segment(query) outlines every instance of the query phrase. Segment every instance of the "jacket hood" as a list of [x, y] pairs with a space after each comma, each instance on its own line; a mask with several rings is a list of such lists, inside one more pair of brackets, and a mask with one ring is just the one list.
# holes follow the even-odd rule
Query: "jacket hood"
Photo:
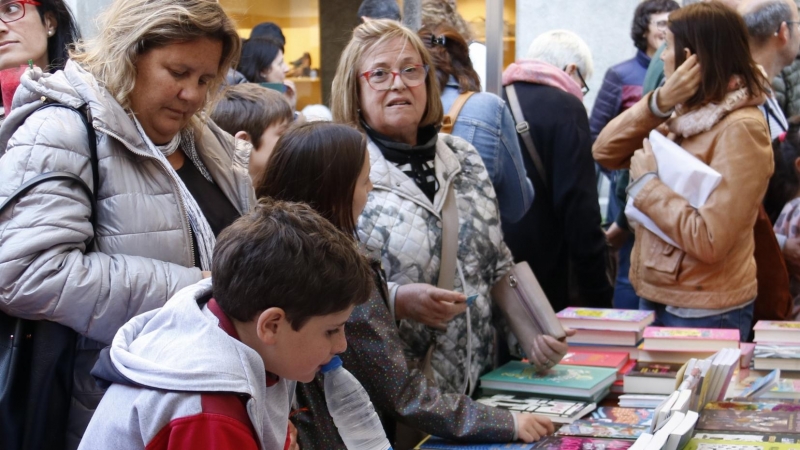
[[580, 86], [568, 75], [562, 70], [546, 62], [538, 60], [522, 59], [509, 65], [503, 73], [502, 78], [502, 82], [503, 86], [509, 85], [515, 82], [524, 82], [545, 85], [557, 88], [563, 91], [572, 94], [583, 102], [583, 94]]
[[[228, 335], [219, 325], [218, 318], [198, 305], [198, 300], [211, 294], [211, 280], [207, 279], [182, 289], [163, 307], [135, 317], [123, 326], [115, 336], [111, 346], [103, 351], [99, 360], [91, 373], [101, 381], [173, 391], [192, 392], [229, 392], [253, 396], [267, 388], [263, 361], [256, 351]], [[262, 370], [252, 370], [253, 366]]]

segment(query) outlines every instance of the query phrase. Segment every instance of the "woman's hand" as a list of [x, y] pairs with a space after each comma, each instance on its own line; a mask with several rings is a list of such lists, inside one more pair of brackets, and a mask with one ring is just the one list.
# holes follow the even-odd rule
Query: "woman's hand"
[[605, 233], [607, 243], [610, 248], [614, 251], [618, 251], [625, 243], [630, 235], [630, 232], [618, 226], [616, 222], [613, 222], [609, 229]]
[[657, 95], [656, 102], [659, 110], [665, 112], [670, 111], [677, 105], [683, 103], [692, 97], [697, 91], [700, 85], [702, 79], [702, 75], [696, 54], [691, 54], [675, 71], [666, 81], [664, 85], [657, 90]]
[[288, 430], [287, 439], [289, 442], [288, 450], [300, 450], [299, 444], [297, 440], [298, 432], [294, 424], [290, 421], [288, 426]]
[[631, 181], [634, 182], [640, 178], [643, 175], [650, 172], [657, 172], [657, 163], [650, 143], [648, 139], [644, 139], [642, 149], [635, 151], [631, 159], [630, 166], [630, 171]]
[[[563, 342], [548, 335], [538, 335], [533, 344], [533, 348], [528, 353], [528, 359], [534, 366], [538, 372], [543, 372], [558, 364], [568, 351], [568, 345], [565, 338]], [[571, 336], [575, 335], [576, 331], [565, 327], [565, 332], [567, 336]]]
[[517, 435], [518, 439], [526, 443], [530, 443], [538, 440], [545, 436], [554, 433], [554, 427], [552, 422], [549, 418], [537, 415], [525, 413], [517, 414]]
[[447, 323], [456, 316], [466, 311], [467, 306], [465, 302], [466, 298], [464, 294], [442, 289], [426, 284], [409, 284], [400, 286], [397, 290], [395, 301], [395, 315], [397, 319], [409, 319], [414, 320], [430, 327], [443, 330], [447, 328]]

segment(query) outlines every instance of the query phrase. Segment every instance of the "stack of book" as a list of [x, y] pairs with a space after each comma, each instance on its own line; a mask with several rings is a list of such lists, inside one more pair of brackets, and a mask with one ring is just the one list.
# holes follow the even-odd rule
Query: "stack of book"
[[753, 367], [757, 370], [765, 370], [780, 369], [788, 371], [800, 371], [800, 322], [776, 321], [759, 321], [754, 328], [756, 345], [753, 356]]
[[655, 318], [653, 311], [569, 307], [561, 311], [557, 315], [562, 325], [576, 330], [576, 335], [567, 338], [571, 350], [599, 352], [617, 352], [628, 353], [631, 359], [638, 359], [638, 346], [642, 339], [642, 334], [646, 326], [653, 322]]
[[647, 327], [644, 331], [644, 340], [639, 350], [639, 361], [681, 365], [692, 359], [704, 359], [709, 357], [719, 350], [726, 348], [739, 348], [739, 331], [735, 329], [711, 329], [656, 327]]
[[569, 351], [564, 357], [561, 362], [562, 365], [571, 365], [612, 368], [617, 371], [617, 375], [616, 379], [610, 388], [611, 394], [619, 394], [623, 393], [623, 377], [634, 369], [636, 365], [636, 361], [629, 358], [629, 354], [625, 353], [616, 353], [612, 352], [608, 353], [581, 351]]

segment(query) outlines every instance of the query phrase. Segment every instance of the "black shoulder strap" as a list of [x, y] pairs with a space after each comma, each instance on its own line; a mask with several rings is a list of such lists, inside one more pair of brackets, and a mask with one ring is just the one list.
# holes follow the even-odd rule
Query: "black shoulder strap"
[[[36, 112], [51, 107], [61, 107], [75, 111], [81, 118], [87, 132], [90, 155], [90, 161], [92, 169], [94, 192], [89, 187], [82, 178], [72, 173], [60, 171], [50, 172], [41, 174], [25, 182], [0, 204], [0, 213], [3, 211], [16, 200], [23, 196], [34, 187], [46, 181], [74, 181], [89, 198], [91, 207], [90, 220], [93, 230], [96, 230], [97, 221], [96, 202], [97, 198], [95, 193], [99, 187], [99, 165], [97, 153], [97, 149], [96, 134], [88, 119], [88, 112], [84, 113], [77, 109], [60, 103], [45, 103], [33, 112]], [[91, 247], [93, 237], [87, 245], [87, 249]]]
[[525, 119], [513, 84], [509, 84], [505, 88], [510, 108], [516, 124], [515, 128], [517, 132], [521, 137], [535, 167], [538, 174], [542, 181], [545, 188], [548, 186], [548, 177], [543, 162], [531, 136], [529, 123]]

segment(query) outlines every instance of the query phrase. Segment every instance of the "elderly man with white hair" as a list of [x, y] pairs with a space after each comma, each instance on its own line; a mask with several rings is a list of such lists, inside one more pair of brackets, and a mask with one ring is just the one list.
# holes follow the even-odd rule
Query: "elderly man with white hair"
[[[606, 275], [606, 243], [602, 229], [587, 113], [582, 101], [588, 89], [585, 82], [593, 73], [592, 56], [586, 43], [574, 33], [562, 30], [546, 32], [532, 42], [526, 58], [511, 64], [503, 73], [503, 86], [514, 88], [535, 149], [527, 145], [521, 134], [519, 140], [527, 172], [537, 193], [532, 206], [520, 222], [503, 226], [506, 242], [517, 260], [529, 263], [555, 309], [560, 310], [570, 304], [568, 291], [570, 264], [574, 270], [579, 298], [577, 302], [583, 305], [602, 307], [610, 306], [613, 291]], [[539, 168], [534, 162], [535, 158], [541, 161]], [[519, 131], [521, 121], [515, 117]]]

